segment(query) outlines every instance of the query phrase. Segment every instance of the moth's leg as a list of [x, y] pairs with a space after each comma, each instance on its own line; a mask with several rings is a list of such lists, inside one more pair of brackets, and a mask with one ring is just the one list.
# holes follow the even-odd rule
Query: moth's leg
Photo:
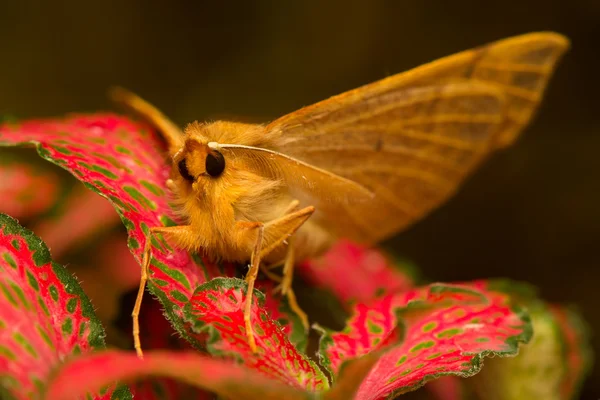
[[280, 283], [282, 282], [282, 277], [279, 276], [275, 273], [270, 270], [278, 266], [282, 265], [282, 263], [276, 263], [278, 264], [268, 265], [262, 264], [260, 265], [260, 269], [267, 277], [269, 279], [275, 282]]
[[[270, 270], [281, 266], [285, 264], [285, 259], [268, 265], [261, 264], [261, 271], [270, 279], [276, 282], [281, 283], [282, 279], [276, 275], [272, 272]], [[285, 215], [290, 213], [296, 211], [299, 205], [299, 200], [293, 200], [284, 211], [281, 215]]]
[[294, 238], [290, 237], [288, 241], [288, 248], [284, 264], [283, 272], [282, 281], [279, 287], [281, 291], [282, 295], [286, 295], [291, 288], [294, 266], [295, 259], [294, 252]]
[[247, 337], [250, 348], [253, 353], [257, 351], [255, 339], [251, 321], [251, 308], [253, 297], [253, 292], [261, 261], [261, 250], [263, 242], [264, 232], [264, 224], [257, 225], [257, 236], [251, 258], [251, 266], [246, 276], [247, 288], [246, 299], [244, 307], [244, 320]]
[[265, 229], [269, 240], [261, 252], [261, 257], [263, 258], [281, 245], [293, 235], [299, 227], [303, 225], [306, 220], [315, 212], [315, 207], [309, 206], [300, 210], [284, 215], [281, 217], [265, 223]]
[[191, 226], [174, 226], [170, 227], [152, 227], [148, 236], [147, 236], [143, 252], [141, 276], [139, 287], [134, 308], [132, 312], [134, 347], [139, 358], [143, 358], [143, 354], [140, 341], [139, 315], [141, 307], [146, 284], [149, 277], [149, 271], [151, 260], [151, 239], [154, 234], [159, 233], [168, 234], [173, 241], [181, 245], [186, 242], [192, 232], [193, 232]]
[[290, 308], [297, 314], [306, 330], [309, 328], [308, 317], [298, 304], [296, 298], [295, 294], [292, 288], [292, 283], [294, 271], [295, 261], [294, 237], [290, 237], [288, 248], [284, 264], [282, 281], [276, 290], [280, 289], [282, 294], [287, 297]]
[[[282, 281], [279, 287], [283, 295], [287, 297], [290, 307], [298, 316], [301, 320], [304, 327], [308, 330], [308, 318], [305, 312], [298, 305], [295, 294], [291, 288], [295, 258], [294, 255], [294, 239], [292, 235], [314, 212], [314, 207], [310, 206], [300, 210], [290, 213], [278, 219], [271, 221], [265, 225], [265, 229], [267, 229], [269, 234], [276, 233], [279, 237], [271, 243], [262, 251], [264, 256], [287, 240], [288, 244], [286, 255], [284, 262], [283, 277]], [[296, 208], [298, 204], [290, 204], [294, 206], [291, 210]]]
[[[250, 235], [256, 235], [251, 260], [251, 266], [246, 276], [246, 281], [248, 285], [246, 300], [244, 310], [244, 320], [248, 342], [252, 352], [256, 352], [257, 349], [251, 322], [251, 308], [253, 296], [253, 290], [260, 266], [261, 260], [293, 234], [310, 216], [314, 211], [314, 207], [308, 207], [306, 208], [284, 216], [264, 224], [257, 222], [238, 222], [236, 225], [236, 240], [242, 242], [248, 240]], [[265, 241], [265, 236], [270, 239]]]
[[[267, 266], [261, 266], [261, 271], [270, 279], [280, 284], [274, 289], [275, 292], [279, 291], [288, 298], [289, 307], [299, 316], [304, 327], [308, 330], [308, 317], [298, 304], [292, 286], [293, 274], [295, 262], [294, 243], [294, 239], [293, 236], [288, 239], [289, 247], [284, 260], [272, 264]], [[279, 277], [269, 270], [280, 266], [283, 265], [283, 276]]]
[[292, 200], [286, 209], [286, 210], [281, 214], [286, 215], [295, 211], [297, 211], [297, 209], [300, 203], [298, 200]]
[[135, 94], [123, 88], [118, 87], [114, 87], [109, 90], [109, 96], [114, 102], [122, 105], [130, 111], [147, 121], [155, 128], [160, 131], [168, 144], [170, 153], [173, 154], [178, 151], [183, 143], [183, 134], [180, 128], [155, 107]]

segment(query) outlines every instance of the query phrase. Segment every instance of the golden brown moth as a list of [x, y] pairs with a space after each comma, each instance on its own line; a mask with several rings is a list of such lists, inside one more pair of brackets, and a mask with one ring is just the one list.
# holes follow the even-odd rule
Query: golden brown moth
[[[209, 256], [237, 262], [251, 261], [247, 275], [248, 293], [252, 293], [259, 269], [284, 264], [280, 289], [307, 325], [306, 315], [297, 306], [291, 287], [294, 262], [320, 254], [337, 238], [344, 237], [361, 243], [374, 244], [403, 230], [449, 198], [472, 171], [493, 151], [513, 143], [538, 108], [549, 79], [558, 60], [570, 45], [562, 34], [542, 32], [512, 37], [450, 56], [347, 92], [289, 114], [265, 125], [219, 121], [211, 123], [191, 123], [182, 131], [154, 107], [135, 95], [122, 89], [114, 89], [111, 93], [113, 99], [149, 121], [161, 132], [167, 142], [172, 165], [171, 178], [166, 182], [186, 223], [180, 226], [151, 228], [151, 234], [162, 233], [176, 246], [191, 251], [203, 250]], [[146, 240], [140, 287], [133, 314], [135, 349], [141, 357], [138, 316], [150, 264], [150, 240]], [[250, 317], [251, 295], [245, 302], [245, 324], [249, 345], [256, 350]]]

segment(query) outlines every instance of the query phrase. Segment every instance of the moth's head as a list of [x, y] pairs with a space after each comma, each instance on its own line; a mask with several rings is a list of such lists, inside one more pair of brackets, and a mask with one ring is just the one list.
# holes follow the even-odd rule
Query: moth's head
[[[249, 134], [247, 125], [232, 123], [226, 123], [218, 121], [210, 124], [190, 124], [180, 142], [173, 151], [171, 177], [172, 182], [169, 186], [177, 203], [184, 204], [184, 214], [191, 214], [195, 206], [202, 205], [219, 215], [221, 207], [230, 207], [235, 203], [239, 209], [244, 202], [255, 204], [254, 199], [267, 192], [275, 192], [279, 186], [279, 182], [268, 178], [257, 172], [255, 166], [256, 162], [250, 157], [237, 155], [233, 155], [230, 149], [220, 147], [224, 143], [239, 143], [259, 135]], [[254, 127], [254, 131], [258, 132], [259, 128]], [[237, 133], [237, 138], [230, 137]]]
[[179, 187], [191, 187], [193, 191], [198, 193], [202, 191], [205, 187], [221, 177], [227, 167], [225, 157], [218, 151], [209, 147], [207, 142], [204, 138], [195, 136], [187, 136], [183, 145], [173, 156], [173, 170], [172, 177]]

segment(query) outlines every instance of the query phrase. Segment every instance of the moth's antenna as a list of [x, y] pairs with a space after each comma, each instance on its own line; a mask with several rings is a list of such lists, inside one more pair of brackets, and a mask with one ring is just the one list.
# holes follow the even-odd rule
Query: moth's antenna
[[220, 148], [220, 144], [217, 142], [210, 142], [206, 145], [212, 150], [217, 150], [217, 152]]
[[[284, 181], [291, 187], [301, 188], [328, 200], [346, 203], [350, 202], [355, 203], [372, 200], [376, 194], [361, 184], [352, 180], [317, 167], [274, 150], [244, 145], [209, 142], [207, 146], [211, 149], [234, 155], [245, 157], [253, 162], [247, 166], [252, 167], [263, 173]], [[316, 189], [315, 181], [324, 180], [325, 178], [329, 183], [326, 191]]]

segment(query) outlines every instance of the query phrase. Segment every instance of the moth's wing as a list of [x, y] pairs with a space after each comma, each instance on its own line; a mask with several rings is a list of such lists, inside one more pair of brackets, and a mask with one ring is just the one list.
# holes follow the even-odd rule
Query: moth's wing
[[[306, 205], [313, 205], [317, 208], [312, 220], [329, 232], [363, 242], [373, 242], [405, 226], [442, 201], [454, 191], [458, 183], [489, 150], [497, 133], [505, 120], [505, 104], [503, 96], [495, 87], [478, 82], [463, 82], [432, 86], [409, 88], [362, 102], [363, 110], [349, 116], [344, 127], [344, 137], [326, 147], [312, 147], [306, 151], [311, 154], [312, 165], [278, 151], [241, 145], [208, 143], [227, 158], [238, 158], [237, 163], [245, 169], [283, 182], [292, 196]], [[327, 168], [319, 168], [319, 164], [327, 164]]]
[[[315, 147], [321, 146], [321, 141], [329, 142], [343, 136], [343, 130], [330, 127], [326, 131], [321, 129], [332, 123], [339, 127], [343, 122], [344, 118], [358, 112], [362, 112], [361, 102], [366, 99], [374, 99], [390, 92], [396, 92], [404, 88], [437, 84], [458, 79], [482, 81], [495, 86], [505, 93], [508, 105], [506, 123], [497, 138], [498, 146], [506, 146], [512, 143], [537, 109], [545, 89], [559, 59], [569, 47], [569, 40], [562, 35], [551, 32], [540, 32], [522, 35], [498, 41], [481, 47], [451, 55], [413, 69], [347, 92], [307, 107], [285, 116], [271, 123], [266, 130], [273, 135], [284, 135], [289, 143], [296, 142], [301, 155], [307, 140]], [[289, 155], [294, 149], [286, 146], [285, 151]], [[324, 136], [337, 135], [331, 139]], [[318, 131], [322, 136], [314, 135]]]
[[303, 201], [316, 206], [317, 210], [312, 220], [338, 235], [369, 243], [377, 242], [405, 228], [442, 203], [453, 194], [465, 178], [492, 149], [510, 144], [518, 135], [535, 111], [557, 61], [568, 47], [567, 39], [555, 33], [534, 33], [500, 41], [480, 48], [460, 53], [323, 101], [278, 119], [266, 127], [266, 133], [281, 145], [276, 150], [293, 158], [354, 181], [375, 193], [374, 200], [353, 205], [328, 201], [310, 191], [299, 190], [297, 185], [291, 185], [292, 192]]

